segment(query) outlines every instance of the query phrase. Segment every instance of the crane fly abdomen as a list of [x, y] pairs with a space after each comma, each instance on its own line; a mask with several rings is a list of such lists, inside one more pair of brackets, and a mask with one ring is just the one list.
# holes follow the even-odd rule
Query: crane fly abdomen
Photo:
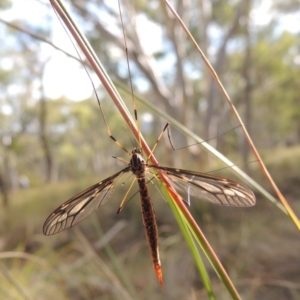
[[162, 286], [162, 274], [161, 265], [159, 257], [158, 242], [158, 233], [155, 214], [152, 202], [151, 201], [146, 182], [145, 177], [146, 176], [142, 176], [137, 179], [138, 181], [140, 196], [141, 209], [142, 213], [142, 217], [146, 235], [150, 249], [153, 261], [153, 265], [160, 283]]
[[134, 149], [132, 152], [132, 157], [130, 161], [131, 170], [135, 176], [136, 176], [139, 188], [142, 217], [146, 235], [150, 249], [153, 261], [153, 265], [158, 279], [162, 286], [162, 274], [161, 265], [159, 257], [158, 244], [158, 233], [155, 214], [153, 206], [148, 189], [146, 179], [146, 170], [147, 166], [141, 154], [141, 149]]

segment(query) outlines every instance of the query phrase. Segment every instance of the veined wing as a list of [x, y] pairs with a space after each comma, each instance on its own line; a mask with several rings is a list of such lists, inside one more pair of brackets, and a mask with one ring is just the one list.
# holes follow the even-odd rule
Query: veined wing
[[111, 176], [100, 182], [92, 186], [80, 193], [76, 195], [67, 201], [55, 210], [47, 219], [44, 224], [43, 229], [43, 233], [46, 235], [52, 235], [62, 231], [79, 223], [94, 211], [100, 207], [109, 197], [113, 189], [114, 184], [120, 176], [126, 172], [130, 171], [130, 165], [124, 169]]
[[209, 201], [215, 204], [226, 206], [233, 206], [246, 207], [253, 206], [256, 202], [255, 196], [250, 189], [240, 184], [228, 179], [193, 171], [178, 169], [160, 166], [151, 165], [149, 167], [160, 170], [169, 178], [172, 183], [174, 188], [187, 194], [188, 194], [188, 197], [192, 196]]

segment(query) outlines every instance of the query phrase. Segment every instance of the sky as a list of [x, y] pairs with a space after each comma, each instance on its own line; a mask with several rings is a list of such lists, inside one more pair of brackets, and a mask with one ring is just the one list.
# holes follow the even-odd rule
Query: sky
[[[52, 50], [54, 49], [47, 45], [42, 45], [40, 54], [46, 59], [51, 57], [47, 64], [43, 80], [46, 96], [53, 99], [59, 98], [64, 95], [68, 98], [77, 101], [88, 98], [93, 92], [91, 83], [85, 71], [79, 63], [72, 59], [70, 59], [60, 52]], [[68, 37], [50, 6], [48, 1], [27, 0], [25, 1], [14, 0], [12, 8], [1, 14], [0, 17], [8, 21], [12, 21], [16, 19], [22, 20], [31, 26], [37, 25], [48, 26], [50, 22], [53, 29], [53, 37], [52, 41], [61, 48], [77, 56], [73, 46]], [[138, 32], [143, 46], [149, 55], [162, 49], [163, 40], [161, 28], [152, 22], [143, 14], [137, 16]], [[266, 26], [275, 16], [270, 13], [271, 0], [263, 0], [250, 14], [253, 26]], [[282, 16], [277, 16], [280, 20], [281, 31], [285, 29], [291, 32], [299, 32], [300, 24], [300, 17], [299, 13]], [[107, 22], [114, 31], [113, 21], [109, 15], [101, 10], [98, 17]], [[172, 63], [172, 58], [168, 57], [170, 61], [166, 60], [161, 62], [159, 67], [163, 69]], [[106, 3], [109, 3], [112, 9], [117, 9], [117, 0], [110, 0]], [[212, 28], [212, 34], [218, 35], [217, 29]], [[116, 51], [116, 59], [120, 54], [124, 58], [123, 54]], [[94, 76], [93, 78], [94, 84], [98, 84]], [[142, 80], [140, 84], [143, 89]]]
[[[91, 83], [84, 68], [82, 68], [81, 64], [61, 53], [57, 53], [53, 54], [51, 60], [48, 64], [45, 74], [44, 82], [46, 95], [51, 98], [58, 98], [63, 95], [72, 100], [80, 100], [88, 98], [93, 92]], [[144, 30], [154, 32], [153, 39], [145, 38], [145, 35], [141, 35], [141, 42], [143, 46], [150, 54], [157, 51], [161, 50], [160, 45], [162, 45], [161, 37], [162, 38], [161, 30], [157, 25], [151, 22], [143, 15], [137, 17], [137, 21], [138, 27]], [[59, 47], [76, 56], [78, 56], [65, 31], [61, 29], [61, 25], [58, 20], [53, 29], [54, 44], [59, 45]], [[115, 59], [121, 57], [125, 58], [125, 54], [120, 52], [119, 49], [112, 49]], [[105, 14], [103, 12], [101, 18], [105, 18]], [[61, 71], [57, 74], [58, 67]], [[108, 23], [110, 21], [108, 17], [106, 17]], [[62, 70], [61, 66], [65, 66]]]

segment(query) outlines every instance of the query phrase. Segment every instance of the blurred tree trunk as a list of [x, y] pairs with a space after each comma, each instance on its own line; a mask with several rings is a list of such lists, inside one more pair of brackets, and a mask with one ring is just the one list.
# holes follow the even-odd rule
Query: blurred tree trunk
[[9, 190], [17, 189], [18, 185], [18, 178], [16, 170], [12, 166], [10, 159], [9, 151], [10, 145], [11, 147], [12, 140], [10, 136], [4, 136], [3, 138], [2, 136], [3, 150], [2, 163], [2, 170], [0, 170], [0, 191], [2, 195], [2, 200], [4, 209], [8, 209], [9, 205]]
[[46, 100], [44, 96], [43, 95], [40, 99], [40, 119], [39, 117], [40, 123], [40, 140], [42, 149], [43, 149], [45, 161], [45, 179], [47, 183], [51, 182], [52, 180], [52, 170], [53, 162], [50, 148], [46, 132], [46, 125], [47, 109]]
[[[169, 99], [167, 100], [169, 104], [167, 108], [171, 105], [173, 108], [170, 110], [166, 112], [176, 119], [182, 124], [188, 128], [193, 128], [194, 124], [195, 116], [197, 113], [193, 108], [192, 101], [194, 90], [191, 81], [187, 80], [184, 69], [184, 60], [187, 56], [186, 35], [179, 24], [170, 13], [165, 5], [163, 5], [165, 15], [165, 19], [167, 23], [167, 30], [169, 39], [173, 46], [174, 52], [176, 59], [175, 70], [176, 74], [172, 91], [169, 91]], [[177, 2], [176, 10], [185, 24], [190, 24], [191, 1], [182, 0]], [[175, 160], [177, 165], [181, 165], [186, 162], [186, 153], [178, 151], [173, 156], [172, 160], [167, 163], [174, 164]], [[175, 148], [178, 147], [188, 145], [188, 139], [181, 135], [174, 135]]]
[[[222, 73], [227, 54], [227, 45], [231, 38], [237, 33], [240, 28], [240, 21], [247, 11], [246, 9], [249, 5], [249, 0], [242, 0], [236, 10], [234, 18], [232, 22], [224, 36], [223, 40], [220, 44], [220, 46], [217, 52], [215, 62], [213, 65], [215, 70], [219, 77]], [[215, 79], [211, 76], [209, 76], [208, 93], [206, 97], [207, 101], [207, 105], [206, 116], [204, 120], [204, 128], [205, 132], [204, 136], [206, 140], [212, 137], [217, 136], [219, 122], [218, 121], [219, 116], [215, 111], [215, 102], [217, 97], [216, 92], [218, 88], [216, 85]]]
[[[48, 140], [47, 131], [47, 102], [44, 91], [43, 84], [41, 84], [41, 89], [40, 105], [39, 122], [40, 126], [39, 127], [40, 132], [39, 134], [41, 146], [42, 149], [44, 154], [45, 164], [45, 181], [48, 183], [52, 181], [53, 179], [53, 160], [49, 142]], [[45, 69], [46, 63], [44, 63], [41, 74], [44, 70]]]
[[8, 205], [8, 188], [7, 183], [5, 177], [1, 171], [0, 174], [0, 189], [2, 196], [2, 201], [4, 209], [7, 209]]
[[[244, 97], [243, 101], [244, 105], [244, 124], [250, 136], [251, 136], [252, 110], [252, 104], [251, 99], [253, 86], [251, 80], [251, 72], [250, 74], [252, 62], [251, 53], [251, 42], [249, 30], [249, 14], [250, 8], [248, 3], [246, 18], [245, 33], [245, 39], [246, 51], [243, 66], [242, 72], [242, 76], [244, 81], [244, 94], [243, 92]], [[250, 149], [248, 142], [244, 134], [242, 134], [241, 147], [241, 151], [242, 161], [245, 167], [245, 170], [248, 174], [249, 170], [249, 166], [248, 162]]]
[[[245, 81], [244, 98], [243, 100], [245, 109], [244, 116], [244, 124], [250, 136], [251, 136], [251, 132], [252, 112], [251, 97], [252, 87], [250, 79], [250, 69], [251, 59], [250, 46], [248, 46], [246, 51], [245, 64], [245, 68], [243, 76]], [[243, 164], [245, 165], [245, 171], [248, 172], [249, 170], [247, 162], [248, 162], [249, 154], [250, 150], [248, 142], [244, 134], [242, 136], [242, 140], [241, 151]]]

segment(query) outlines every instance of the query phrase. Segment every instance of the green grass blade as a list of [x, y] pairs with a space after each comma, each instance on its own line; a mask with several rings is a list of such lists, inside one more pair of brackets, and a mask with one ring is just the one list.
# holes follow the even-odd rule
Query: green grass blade
[[194, 239], [188, 227], [186, 222], [184, 222], [184, 218], [176, 204], [170, 196], [165, 187], [162, 184], [162, 188], [164, 195], [168, 201], [174, 215], [183, 234], [190, 249], [193, 256], [200, 275], [203, 281], [203, 283], [208, 295], [208, 298], [212, 300], [216, 299], [214, 295], [210, 279], [207, 271], [204, 264], [200, 253], [194, 241]]
[[[232, 298], [232, 299], [237, 300], [241, 299], [236, 289], [218, 258], [202, 232], [193, 218], [190, 214], [182, 200], [182, 199], [177, 193], [166, 187], [162, 184], [162, 189], [164, 193], [169, 194], [165, 196], [172, 208], [174, 204], [177, 211], [178, 209], [178, 214], [176, 213], [188, 227], [196, 241], [202, 249], [217, 274], [222, 281]], [[192, 254], [194, 252], [196, 248], [193, 248]], [[208, 286], [208, 292], [210, 292], [210, 288]], [[184, 234], [185, 228], [183, 232]]]

